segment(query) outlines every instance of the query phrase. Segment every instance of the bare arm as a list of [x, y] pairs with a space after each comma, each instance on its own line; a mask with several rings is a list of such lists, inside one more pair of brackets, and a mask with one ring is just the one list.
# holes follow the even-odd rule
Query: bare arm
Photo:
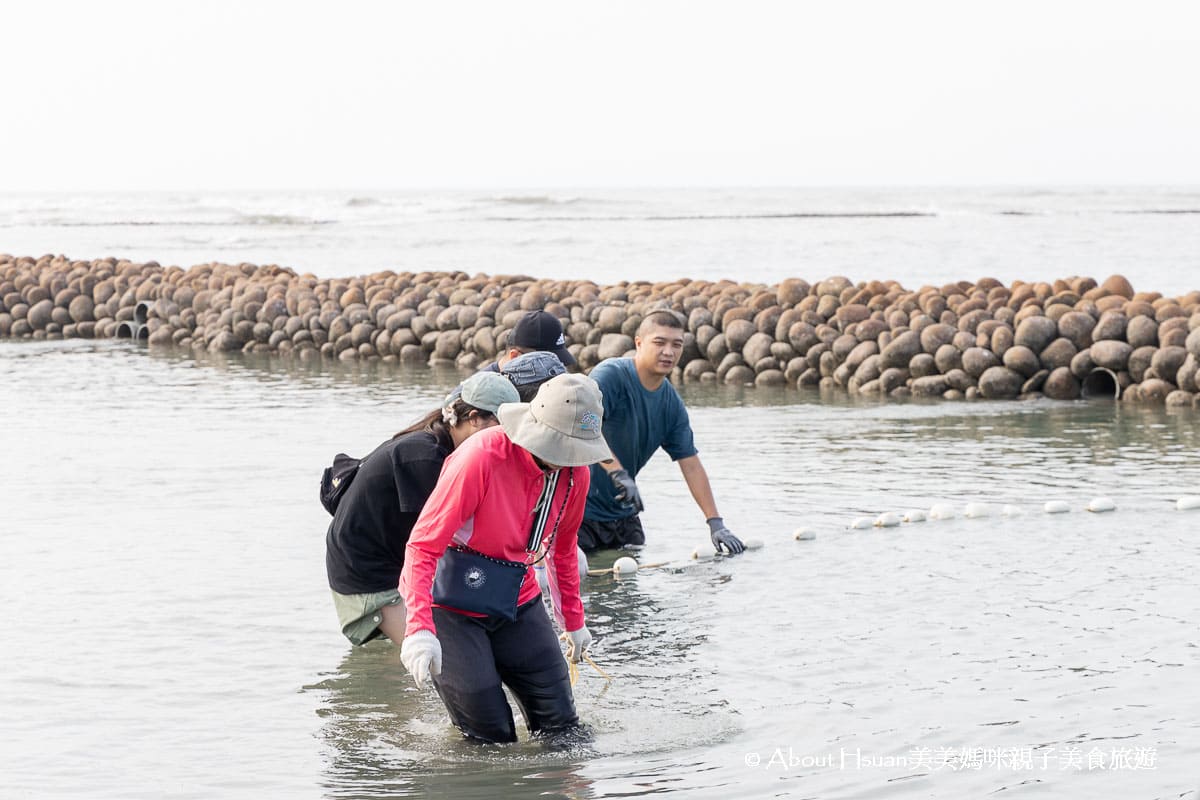
[[696, 503], [704, 514], [706, 520], [720, 516], [706, 471], [697, 454], [685, 458], [679, 459], [677, 463], [685, 481]]

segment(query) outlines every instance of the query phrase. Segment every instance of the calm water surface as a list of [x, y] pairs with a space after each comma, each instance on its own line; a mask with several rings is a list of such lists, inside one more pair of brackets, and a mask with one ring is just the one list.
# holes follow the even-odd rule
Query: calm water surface
[[[116, 342], [0, 343], [0, 407], [4, 417], [0, 534], [0, 768], [6, 797], [208, 798], [527, 797], [607, 798], [671, 794], [682, 797], [957, 798], [982, 796], [1156, 798], [1197, 797], [1200, 709], [1197, 692], [1200, 518], [1173, 509], [1178, 496], [1200, 493], [1196, 415], [1088, 404], [1015, 403], [858, 405], [788, 392], [685, 388], [698, 441], [724, 516], [734, 531], [765, 547], [736, 559], [694, 563], [687, 556], [708, 534], [672, 463], [657, 456], [640, 479], [647, 502], [645, 563], [669, 562], [630, 581], [590, 578], [585, 597], [597, 663], [613, 676], [611, 684], [585, 669], [575, 690], [581, 716], [596, 730], [593, 743], [557, 751], [527, 740], [510, 747], [476, 747], [459, 740], [433, 693], [415, 691], [387, 642], [353, 650], [338, 632], [323, 570], [323, 536], [328, 518], [315, 499], [319, 471], [335, 452], [363, 453], [436, 403], [458, 374], [299, 367], [278, 362], [159, 355]], [[845, 532], [854, 516], [971, 500], [1019, 505], [1024, 516], [923, 523], [885, 531]], [[1114, 498], [1118, 511], [1096, 516], [1080, 510], [1096, 494]], [[1038, 510], [1047, 499], [1067, 500], [1073, 513], [1049, 517]], [[817, 541], [793, 542], [791, 532], [802, 523], [820, 531]]]

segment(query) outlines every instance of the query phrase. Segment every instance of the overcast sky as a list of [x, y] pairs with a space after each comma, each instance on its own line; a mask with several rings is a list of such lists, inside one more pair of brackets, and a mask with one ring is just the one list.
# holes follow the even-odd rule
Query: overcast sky
[[0, 190], [43, 190], [668, 186], [1200, 183], [1200, 5], [1187, 2], [752, 2], [399, 2], [29, 2], [3, 4], [0, 77]]

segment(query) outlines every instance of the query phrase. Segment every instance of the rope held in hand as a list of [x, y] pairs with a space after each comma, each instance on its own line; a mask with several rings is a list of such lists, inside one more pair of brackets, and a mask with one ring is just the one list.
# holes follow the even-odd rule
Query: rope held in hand
[[[563, 654], [567, 661], [570, 684], [573, 688], [577, 682], [579, 675], [578, 663], [572, 661]], [[599, 667], [586, 651], [582, 654], [582, 658], [595, 669], [598, 674], [603, 677], [606, 681], [611, 682], [612, 678], [606, 671]], [[568, 637], [566, 633], [560, 635], [560, 641], [568, 642]]]

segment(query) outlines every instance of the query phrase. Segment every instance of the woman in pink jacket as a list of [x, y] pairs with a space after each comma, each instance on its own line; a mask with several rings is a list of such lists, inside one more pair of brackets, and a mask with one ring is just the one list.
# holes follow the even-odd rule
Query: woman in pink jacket
[[555, 631], [544, 608], [532, 565], [545, 559], [553, 609], [569, 639], [567, 657], [578, 663], [591, 641], [580, 600], [577, 540], [590, 478], [588, 465], [612, 457], [601, 432], [603, 401], [596, 383], [585, 376], [563, 373], [544, 384], [531, 403], [502, 404], [497, 413], [501, 425], [472, 436], [446, 460], [438, 483], [410, 534], [399, 588], [407, 609], [407, 627], [400, 658], [419, 686], [430, 676], [454, 723], [468, 737], [490, 742], [516, 742], [515, 724], [501, 685], [507, 686], [518, 700], [531, 733], [554, 731], [578, 726], [568, 674]]

